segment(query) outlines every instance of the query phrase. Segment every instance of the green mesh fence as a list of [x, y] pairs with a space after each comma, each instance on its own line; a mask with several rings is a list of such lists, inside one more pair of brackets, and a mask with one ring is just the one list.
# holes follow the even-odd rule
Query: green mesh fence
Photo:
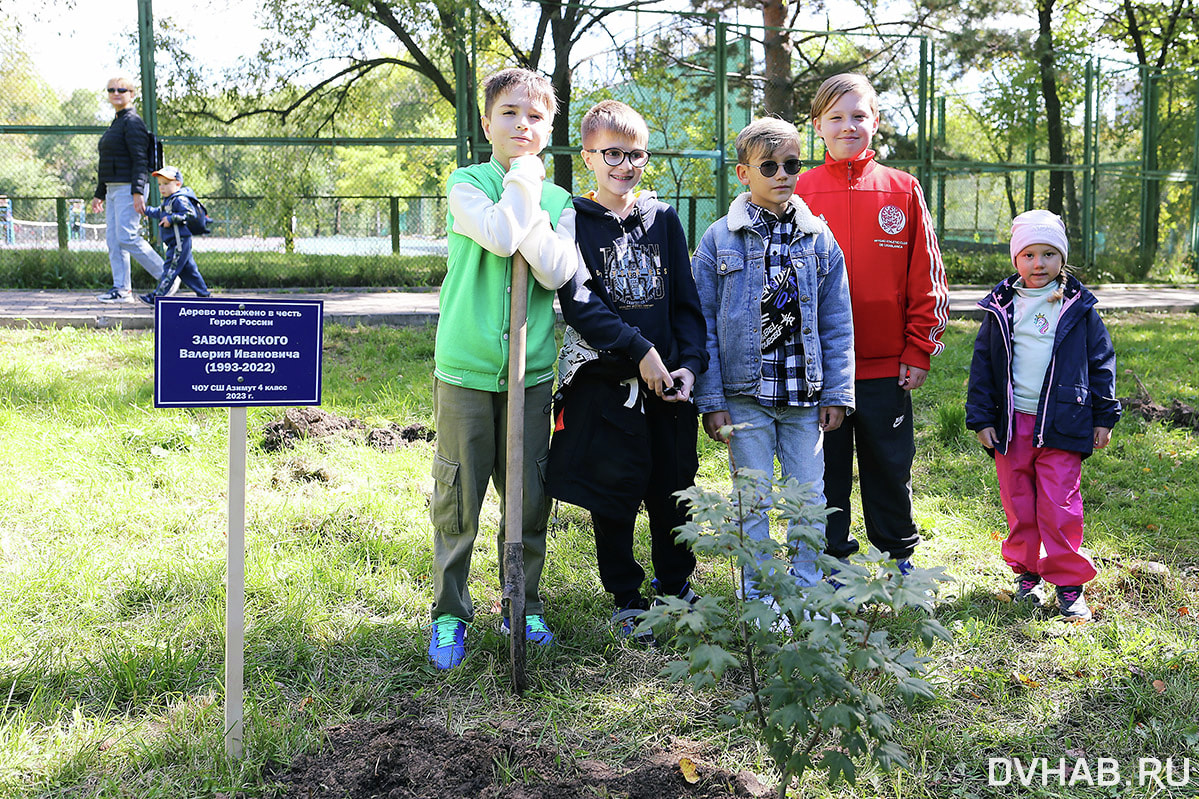
[[[512, 47], [528, 47], [527, 32], [509, 42], [469, 7], [453, 21], [461, 38], [457, 56], [450, 33], [428, 39], [429, 52], [451, 85], [438, 85], [399, 64], [399, 43], [376, 30], [348, 31], [342, 11], [295, 23], [275, 46], [312, 41], [357, 43], [356, 55], [379, 61], [365, 78], [327, 80], [350, 62], [329, 57], [254, 71], [256, 52], [230, 53], [231, 43], [188, 32], [165, 17], [137, 107], [162, 138], [166, 162], [179, 166], [216, 221], [212, 234], [196, 242], [197, 262], [215, 288], [436, 285], [445, 269], [445, 178], [461, 162], [487, 159], [490, 150], [478, 127], [477, 86], [488, 72], [518, 62]], [[823, 77], [842, 71], [864, 72], [879, 89], [881, 127], [873, 144], [883, 161], [921, 178], [954, 281], [987, 282], [1006, 267], [1005, 244], [1011, 216], [1060, 196], [1071, 237], [1071, 260], [1088, 279], [1127, 280], [1194, 276], [1197, 222], [1196, 79], [1192, 72], [1156, 72], [1109, 60], [1058, 52], [1056, 78], [1064, 123], [1062, 160], [1050, 153], [1046, 111], [1036, 65], [1028, 63], [961, 85], [942, 84], [936, 41], [918, 36], [788, 31], [790, 72], [784, 112], [801, 128], [805, 162], [819, 164], [824, 150], [808, 122], [809, 101]], [[570, 54], [569, 130], [557, 133], [547, 158], [553, 179], [579, 193], [592, 186], [579, 156], [578, 121], [592, 102], [619, 98], [641, 111], [649, 124], [652, 159], [641, 185], [677, 207], [693, 244], [741, 189], [734, 176], [733, 137], [748, 121], [778, 106], [767, 69], [779, 31], [699, 15], [571, 6], [603, 21], [582, 30]], [[103, 287], [107, 284], [104, 218], [87, 207], [95, 189], [96, 142], [111, 118], [98, 74], [93, 86], [57, 93], [31, 73], [17, 35], [0, 38], [0, 285]], [[200, 56], [217, 52], [239, 67], [209, 67]], [[548, 52], [537, 65], [546, 74], [562, 74]], [[139, 73], [137, 53], [127, 48], [127, 72]], [[518, 9], [533, 19], [541, 6], [527, 2]]]

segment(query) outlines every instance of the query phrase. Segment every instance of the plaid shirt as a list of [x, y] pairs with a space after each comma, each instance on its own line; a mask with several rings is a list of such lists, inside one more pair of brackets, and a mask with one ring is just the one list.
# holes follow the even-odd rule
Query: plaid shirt
[[[803, 376], [804, 352], [799, 336], [790, 335], [772, 350], [762, 354], [762, 378], [756, 399], [765, 407], [804, 407], [818, 404], [818, 397], [806, 391]], [[788, 206], [782, 218], [750, 201], [747, 206], [752, 228], [763, 239], [765, 251], [763, 296], [776, 284], [791, 265], [790, 248], [794, 233], [794, 207]]]

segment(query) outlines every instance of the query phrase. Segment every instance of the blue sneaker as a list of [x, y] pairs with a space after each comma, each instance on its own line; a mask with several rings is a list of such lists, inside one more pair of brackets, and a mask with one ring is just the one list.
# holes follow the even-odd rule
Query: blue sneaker
[[[541, 646], [551, 646], [554, 641], [554, 635], [547, 625], [542, 615], [526, 615], [526, 641]], [[506, 635], [510, 634], [510, 623], [507, 617], [503, 617], [501, 624], [501, 633]]]
[[905, 558], [896, 561], [896, 564], [901, 574], [905, 576], [912, 572], [915, 567], [912, 563], [910, 558]]
[[428, 654], [430, 660], [437, 669], [446, 670], [456, 667], [462, 662], [465, 656], [465, 643], [466, 621], [451, 615], [443, 615], [434, 620]]
[[[682, 589], [673, 595], [693, 605], [701, 598], [694, 590], [690, 582], [685, 580]], [[651, 585], [655, 594], [660, 597], [665, 595], [657, 578], [651, 579]], [[659, 599], [655, 599], [655, 603], [659, 602]]]

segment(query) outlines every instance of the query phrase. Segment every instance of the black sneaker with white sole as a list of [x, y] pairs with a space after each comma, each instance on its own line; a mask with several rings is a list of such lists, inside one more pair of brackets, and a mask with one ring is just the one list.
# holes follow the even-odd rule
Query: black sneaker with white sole
[[1045, 602], [1044, 584], [1040, 576], [1030, 572], [1025, 572], [1014, 579], [1016, 588], [1014, 599], [1018, 602], [1026, 602], [1038, 607], [1043, 606]]
[[1085, 600], [1083, 586], [1057, 586], [1056, 591], [1057, 600], [1060, 614], [1064, 619], [1088, 621], [1092, 618], [1092, 613]]

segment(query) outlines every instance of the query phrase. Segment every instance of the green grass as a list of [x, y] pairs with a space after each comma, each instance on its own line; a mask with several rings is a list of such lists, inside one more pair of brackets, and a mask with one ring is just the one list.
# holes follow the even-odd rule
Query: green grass
[[[656, 676], [672, 653], [622, 647], [607, 634], [608, 604], [596, 575], [589, 519], [577, 508], [561, 507], [553, 521], [543, 593], [561, 644], [549, 653], [530, 650], [531, 689], [522, 701], [509, 694], [506, 641], [497, 633], [499, 589], [491, 534], [479, 536], [471, 588], [478, 608], [467, 665], [444, 676], [424, 662], [431, 583], [428, 514], [430, 443], [387, 454], [344, 439], [309, 441], [275, 454], [260, 450], [262, 429], [280, 410], [251, 408], [247, 492], [246, 758], [226, 761], [221, 740], [227, 413], [223, 409], [155, 410], [151, 394], [151, 334], [137, 331], [2, 329], [0, 333], [0, 797], [174, 797], [271, 796], [269, 772], [319, 744], [323, 727], [351, 718], [394, 718], [398, 707], [420, 706], [425, 719], [456, 732], [514, 721], [567, 754], [621, 764], [676, 735], [705, 742], [723, 767], [765, 772], [768, 759], [749, 739], [720, 727], [722, 707], [743, 685], [696, 694]], [[959, 424], [974, 323], [954, 322], [926, 386], [917, 394], [916, 510], [926, 540], [916, 555], [920, 565], [944, 565], [955, 578], [937, 614], [955, 638], [930, 650], [937, 697], [908, 712], [893, 704], [914, 769], [889, 775], [863, 766], [857, 790], [825, 787], [816, 773], [804, 780], [804, 796], [1111, 796], [1108, 789], [987, 787], [988, 757], [1116, 757], [1130, 774], [1139, 757], [1188, 757], [1199, 772], [1199, 674], [1195, 614], [1199, 615], [1199, 446], [1191, 433], [1126, 418], [1115, 429], [1112, 445], [1083, 465], [1088, 543], [1103, 565], [1090, 595], [1098, 621], [1071, 627], [1003, 601], [996, 593], [1011, 584], [995, 539], [1005, 527], [991, 463]], [[374, 424], [431, 422], [432, 330], [332, 327], [325, 329], [324, 408]], [[1120, 360], [1119, 394], [1134, 394], [1131, 368], [1161, 404], [1175, 398], [1199, 406], [1193, 315], [1128, 315], [1109, 319]], [[731, 595], [729, 566], [703, 561], [695, 582], [705, 593]], [[724, 451], [701, 443], [701, 482], [725, 483]], [[1173, 572], [1161, 583], [1127, 568], [1136, 559], [1163, 560]], [[899, 617], [889, 626], [893, 636], [912, 637], [916, 620]], [[498, 508], [489, 500], [482, 524], [494, 531]], [[644, 527], [637, 538], [640, 560], [649, 563]], [[328, 480], [296, 479], [322, 469]]]
[[[439, 286], [445, 274], [445, 258], [440, 256], [361, 255], [349, 256], [270, 252], [230, 253], [229, 252], [197, 252], [197, 263], [208, 285], [218, 290], [307, 287], [356, 287]], [[110, 270], [107, 253], [100, 251], [63, 251], [55, 250], [0, 250], [0, 287], [15, 289], [103, 289], [110, 284]], [[151, 277], [135, 264], [132, 274], [134, 288], [152, 289]]]

